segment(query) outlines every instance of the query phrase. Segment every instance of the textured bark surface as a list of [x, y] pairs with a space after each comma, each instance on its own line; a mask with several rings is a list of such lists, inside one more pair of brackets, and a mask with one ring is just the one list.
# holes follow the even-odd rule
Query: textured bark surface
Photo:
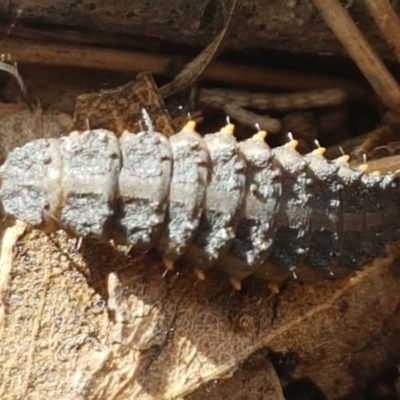
[[[210, 42], [222, 28], [227, 11], [231, 4], [230, 0], [202, 0], [194, 2], [185, 0], [171, 0], [166, 1], [142, 0], [131, 1], [121, 0], [110, 2], [100, 0], [20, 0], [0, 3], [0, 18], [4, 21], [14, 21], [17, 8], [20, 12], [19, 23], [40, 26], [53, 26], [77, 30], [81, 28], [116, 33], [126, 35], [160, 39], [203, 47]], [[252, 48], [275, 49], [307, 53], [330, 52], [336, 54], [344, 54], [343, 48], [328, 28], [315, 8], [309, 0], [275, 0], [271, 1], [255, 0], [246, 0], [241, 13], [227, 40], [226, 47], [235, 49]], [[378, 34], [373, 22], [366, 12], [363, 2], [343, 2], [363, 32], [380, 54], [388, 58], [392, 56]], [[96, 36], [90, 31], [86, 40], [95, 40]], [[398, 2], [392, 2], [398, 12], [400, 8]], [[119, 44], [127, 44], [129, 40]], [[80, 41], [85, 41], [81, 36]]]

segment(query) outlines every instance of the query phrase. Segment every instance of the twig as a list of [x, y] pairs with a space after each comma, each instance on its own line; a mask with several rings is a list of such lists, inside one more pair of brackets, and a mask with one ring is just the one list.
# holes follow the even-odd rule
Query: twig
[[3, 230], [0, 234], [1, 251], [0, 262], [0, 341], [3, 341], [3, 337], [5, 329], [7, 310], [6, 311], [8, 293], [10, 284], [12, 267], [14, 258], [14, 247], [18, 239], [22, 236], [26, 229], [27, 225], [19, 221], [17, 221], [13, 226], [9, 226], [11, 221], [4, 221], [3, 216], [2, 219]]
[[[157, 54], [151, 54], [134, 51], [119, 50], [79, 45], [56, 44], [44, 42], [10, 38], [2, 38], [1, 48], [3, 52], [13, 53], [13, 57], [20, 64], [33, 64], [76, 67], [108, 70], [141, 72], [147, 70], [157, 75], [167, 75], [173, 62], [173, 58]], [[257, 88], [276, 88], [290, 90], [308, 90], [337, 87], [345, 89], [351, 98], [370, 98], [371, 91], [368, 87], [347, 79], [327, 77], [315, 74], [304, 73], [273, 69], [264, 67], [257, 67], [214, 61], [204, 73], [203, 78], [212, 81], [216, 81], [237, 86], [244, 86], [257, 85]]]
[[223, 42], [227, 35], [234, 19], [234, 18], [238, 13], [241, 8], [242, 0], [232, 0], [232, 5], [223, 29], [220, 33], [204, 51], [193, 60], [175, 77], [173, 81], [162, 87], [161, 86], [160, 92], [164, 99], [174, 94], [184, 90], [196, 82], [216, 56], [221, 47]]
[[262, 92], [255, 93], [243, 91], [238, 91], [226, 89], [199, 89], [199, 101], [208, 104], [218, 107], [224, 106], [227, 102], [233, 102], [241, 107], [248, 107], [260, 110], [278, 110], [282, 111], [286, 110], [301, 109], [330, 107], [342, 104], [347, 100], [347, 92], [343, 89], [331, 89], [295, 92], [296, 93], [274, 94]]
[[398, 17], [393, 8], [388, 0], [363, 0], [369, 12], [373, 17], [377, 25], [384, 37], [386, 41], [394, 53], [396, 57], [398, 62], [400, 63], [400, 23]]
[[338, 0], [313, 0], [315, 6], [321, 13], [326, 22], [346, 49], [352, 58], [381, 99], [384, 105], [390, 109], [398, 121], [400, 121], [400, 88], [395, 80], [364, 37], [347, 12], [341, 5]]

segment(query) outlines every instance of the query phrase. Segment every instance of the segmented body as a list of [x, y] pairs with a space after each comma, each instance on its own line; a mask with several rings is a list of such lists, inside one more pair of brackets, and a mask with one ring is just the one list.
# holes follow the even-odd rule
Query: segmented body
[[155, 248], [169, 266], [179, 259], [185, 267], [196, 269], [197, 273], [216, 267], [226, 271], [232, 279], [238, 281], [252, 274], [274, 283], [293, 276], [303, 281], [344, 276], [361, 267], [368, 257], [385, 256], [385, 243], [400, 238], [400, 202], [397, 177], [390, 175], [371, 174], [350, 168], [344, 157], [331, 162], [324, 158], [321, 149], [302, 157], [296, 150], [293, 142], [271, 150], [266, 143], [262, 132], [241, 143], [236, 142], [229, 125], [219, 132], [201, 137], [190, 122], [182, 131], [168, 139], [161, 134], [150, 130], [136, 134], [126, 132], [118, 139], [112, 132], [101, 129], [72, 134], [60, 139], [38, 139], [14, 150], [0, 169], [1, 182], [0, 197], [4, 213], [47, 231], [62, 229], [77, 237], [110, 240], [145, 251]]

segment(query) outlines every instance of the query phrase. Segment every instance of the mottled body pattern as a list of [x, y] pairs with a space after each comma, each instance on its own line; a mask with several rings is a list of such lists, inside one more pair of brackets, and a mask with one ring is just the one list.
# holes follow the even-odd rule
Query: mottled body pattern
[[295, 149], [295, 141], [274, 149], [268, 148], [262, 131], [242, 143], [236, 143], [230, 124], [219, 132], [201, 137], [194, 129], [194, 124], [190, 121], [182, 131], [168, 139], [150, 127], [146, 131], [136, 134], [125, 132], [119, 139], [111, 132], [101, 129], [72, 134], [59, 140], [39, 139], [13, 150], [0, 170], [1, 181], [0, 198], [5, 213], [46, 231], [63, 229], [74, 236], [114, 241], [144, 251], [156, 248], [169, 268], [179, 259], [186, 268], [193, 268], [201, 278], [207, 268], [217, 267], [227, 272], [233, 282], [238, 282], [251, 274], [274, 283], [290, 277], [305, 281], [346, 276], [363, 265], [367, 259], [386, 255], [385, 244], [400, 238], [399, 213], [400, 202], [397, 178], [393, 174], [381, 175], [351, 168], [344, 157], [331, 161], [324, 159], [322, 148], [302, 157]]

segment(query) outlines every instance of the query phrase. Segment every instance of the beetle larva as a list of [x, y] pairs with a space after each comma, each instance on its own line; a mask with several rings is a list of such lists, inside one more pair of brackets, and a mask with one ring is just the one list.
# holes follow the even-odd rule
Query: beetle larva
[[62, 229], [75, 236], [113, 241], [146, 251], [154, 248], [160, 253], [169, 269], [177, 259], [203, 277], [206, 268], [217, 267], [227, 272], [234, 283], [253, 275], [272, 282], [279, 282], [292, 276], [302, 281], [346, 276], [363, 265], [368, 258], [384, 256], [386, 243], [400, 238], [399, 210], [400, 204], [398, 181], [395, 175], [372, 173], [350, 167], [345, 156], [333, 161], [325, 160], [322, 147], [304, 156], [295, 151], [295, 140], [273, 150], [264, 142], [265, 132], [260, 132], [239, 144], [235, 141], [230, 123], [219, 132], [201, 137], [195, 130], [194, 122], [189, 122], [182, 131], [168, 139], [151, 128], [137, 134], [126, 132], [118, 139], [112, 132], [101, 129], [71, 134], [60, 139], [38, 139], [12, 151], [0, 169], [1, 182], [0, 197], [4, 213], [47, 231]]

